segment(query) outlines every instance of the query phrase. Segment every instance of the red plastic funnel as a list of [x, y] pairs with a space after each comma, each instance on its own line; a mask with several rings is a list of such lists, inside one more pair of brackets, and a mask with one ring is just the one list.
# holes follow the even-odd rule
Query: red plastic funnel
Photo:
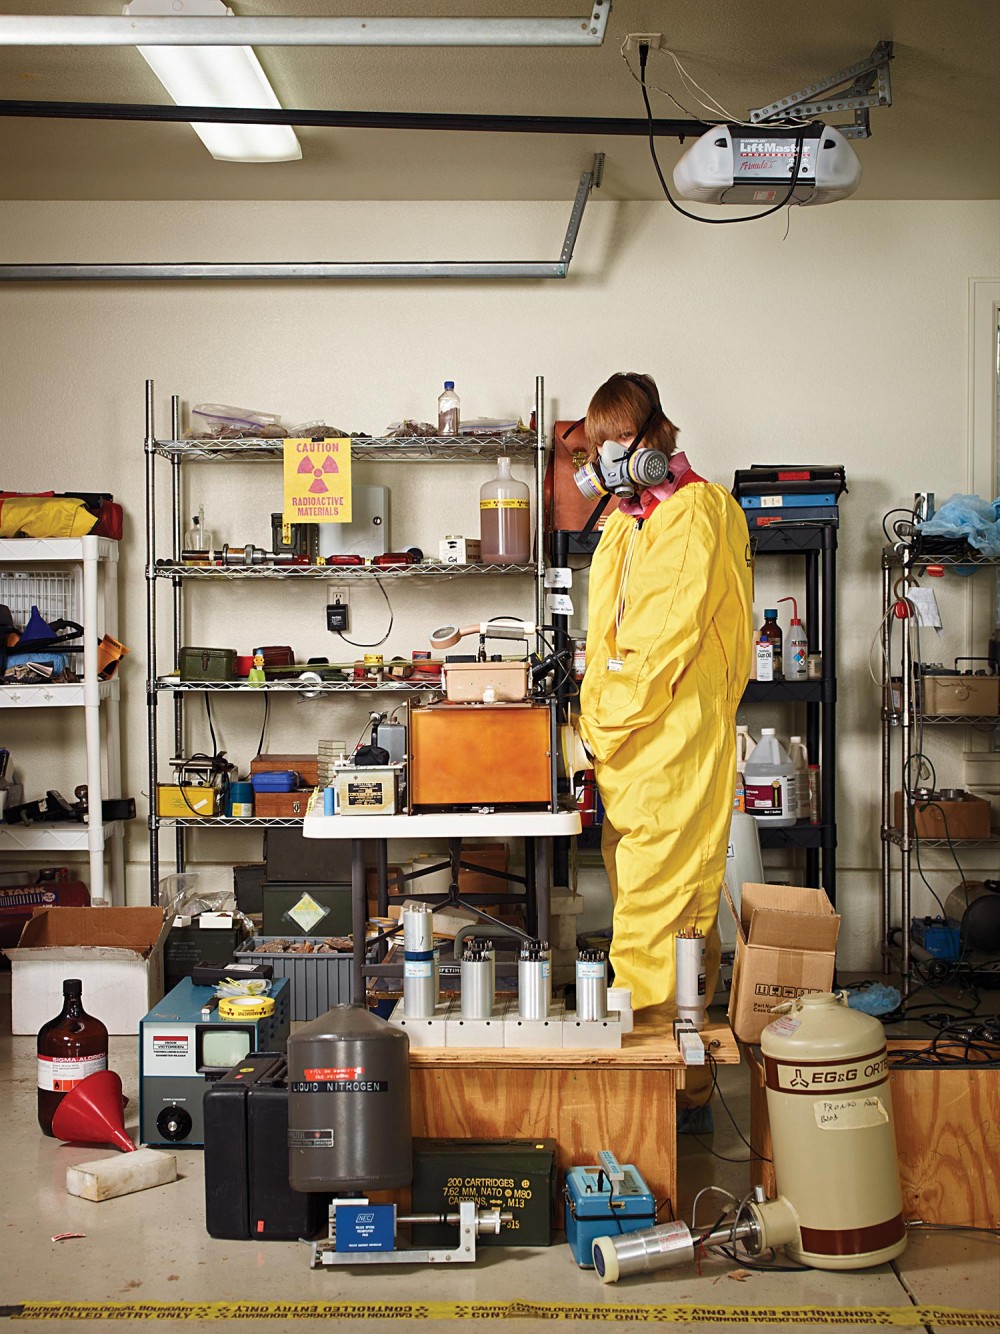
[[59, 1103], [52, 1120], [52, 1132], [55, 1137], [65, 1141], [106, 1144], [110, 1143], [125, 1152], [135, 1151], [136, 1146], [125, 1132], [124, 1123], [122, 1086], [120, 1076], [111, 1070], [96, 1072], [83, 1080]]

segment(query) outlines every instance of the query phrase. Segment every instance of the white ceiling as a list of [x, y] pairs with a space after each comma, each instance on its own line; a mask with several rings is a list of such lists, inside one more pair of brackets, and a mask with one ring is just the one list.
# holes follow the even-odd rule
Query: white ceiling
[[[641, 93], [618, 51], [627, 32], [661, 32], [696, 80], [737, 116], [866, 57], [880, 39], [894, 40], [893, 107], [871, 111], [872, 137], [855, 145], [865, 167], [859, 198], [975, 199], [1000, 197], [1000, 7], [995, 0], [674, 0], [613, 0], [606, 40], [600, 49], [258, 48], [258, 54], [285, 108], [631, 117], [643, 116]], [[298, 129], [304, 159], [294, 163], [249, 165], [215, 162], [186, 124], [0, 118], [0, 199], [570, 199], [595, 152], [606, 153], [603, 199], [658, 199], [659, 191], [644, 138], [311, 128]], [[164, 102], [166, 94], [134, 48], [9, 48], [0, 50], [0, 98], [63, 101]], [[229, 0], [240, 16], [574, 15], [589, 12], [583, 0], [311, 0]], [[120, 14], [118, 0], [0, 0], [0, 14]], [[679, 82], [669, 57], [658, 52], [650, 58], [648, 81], [672, 92], [695, 116], [705, 114]], [[675, 140], [660, 139], [657, 146], [665, 172], [682, 151]], [[662, 93], [652, 93], [654, 115], [683, 115]]]

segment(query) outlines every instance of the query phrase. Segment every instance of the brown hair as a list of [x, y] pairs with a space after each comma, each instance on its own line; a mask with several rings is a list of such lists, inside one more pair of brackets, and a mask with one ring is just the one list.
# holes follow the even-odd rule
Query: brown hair
[[590, 402], [585, 420], [585, 429], [589, 446], [589, 456], [592, 460], [605, 440], [617, 440], [619, 435], [636, 435], [653, 412], [652, 419], [643, 437], [642, 444], [662, 450], [669, 458], [676, 450], [678, 429], [663, 412], [657, 387], [652, 377], [646, 374], [630, 372], [613, 374], [597, 391]]

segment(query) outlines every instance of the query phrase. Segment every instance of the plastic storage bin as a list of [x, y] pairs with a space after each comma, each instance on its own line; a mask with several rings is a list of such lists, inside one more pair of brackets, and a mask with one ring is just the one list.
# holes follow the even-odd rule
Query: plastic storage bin
[[292, 1022], [314, 1020], [335, 1005], [352, 1003], [351, 973], [353, 958], [351, 952], [306, 954], [254, 949], [260, 945], [266, 945], [277, 937], [257, 936], [235, 953], [235, 959], [241, 962], [272, 964], [274, 978], [286, 977], [290, 980], [291, 1018]]

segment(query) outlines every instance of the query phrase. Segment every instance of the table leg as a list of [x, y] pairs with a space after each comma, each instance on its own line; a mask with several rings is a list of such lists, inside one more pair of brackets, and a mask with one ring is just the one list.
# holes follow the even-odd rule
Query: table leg
[[[353, 939], [352, 982], [352, 1004], [363, 1007], [365, 1003], [364, 967], [367, 918], [367, 892], [364, 856], [364, 840], [356, 837], [352, 842], [352, 917]], [[379, 841], [384, 852], [384, 840]]]
[[376, 842], [376, 875], [378, 915], [385, 918], [388, 914], [388, 877], [387, 840], [379, 838]]

